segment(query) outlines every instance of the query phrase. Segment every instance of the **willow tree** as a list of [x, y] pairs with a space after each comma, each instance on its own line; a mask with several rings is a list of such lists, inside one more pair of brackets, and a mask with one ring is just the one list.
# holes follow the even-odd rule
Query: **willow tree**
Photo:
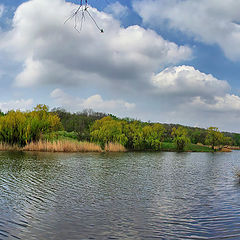
[[178, 151], [183, 151], [186, 146], [190, 143], [190, 140], [188, 136], [187, 137], [188, 133], [186, 129], [182, 127], [178, 127], [176, 130], [175, 126], [172, 130], [171, 136], [172, 134], [173, 138], [173, 141], [176, 145]]
[[101, 145], [103, 149], [106, 143], [107, 144], [111, 142], [115, 143], [119, 143], [125, 146], [128, 141], [128, 139], [124, 133], [123, 131], [124, 125], [124, 121], [118, 121], [114, 120], [109, 116], [108, 116], [96, 121], [95, 122], [91, 128], [91, 140], [97, 142]]
[[44, 134], [50, 134], [62, 129], [62, 125], [61, 124], [60, 119], [57, 114], [51, 113], [46, 105], [37, 105], [32, 112], [9, 111], [6, 115], [0, 117], [0, 141], [10, 144], [17, 144], [23, 146], [28, 143], [34, 141], [39, 141]]
[[205, 142], [208, 146], [209, 144], [214, 151], [215, 147], [223, 143], [224, 141], [224, 137], [223, 133], [221, 133], [217, 127], [209, 127], [207, 130], [208, 133], [207, 134]]

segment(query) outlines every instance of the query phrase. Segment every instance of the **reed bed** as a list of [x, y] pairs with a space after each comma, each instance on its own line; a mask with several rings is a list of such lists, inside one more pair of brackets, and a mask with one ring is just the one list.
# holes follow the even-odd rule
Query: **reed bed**
[[33, 151], [52, 152], [102, 152], [102, 150], [100, 146], [96, 144], [87, 142], [82, 142], [70, 141], [64, 140], [66, 141], [56, 141], [52, 142], [46, 141], [32, 142], [27, 145], [22, 149], [25, 151]]
[[37, 142], [32, 142], [23, 147], [22, 148], [16, 145], [12, 146], [4, 143], [0, 143], [0, 151], [29, 151], [50, 152], [105, 152], [103, 151], [109, 152], [124, 152], [127, 150], [123, 146], [117, 143], [112, 143], [106, 144], [105, 149], [103, 150], [101, 148], [98, 144], [94, 143], [86, 142], [81, 142], [66, 140], [52, 141], [54, 142], [48, 141], [43, 141], [41, 140]]
[[0, 141], [0, 151], [17, 151], [21, 149], [16, 145], [12, 145], [14, 146], [5, 143], [1, 143]]
[[105, 145], [105, 151], [108, 152], [125, 152], [127, 151], [126, 148], [122, 145], [118, 143], [109, 143]]
[[232, 152], [232, 150], [226, 147], [224, 147], [219, 151], [224, 152]]

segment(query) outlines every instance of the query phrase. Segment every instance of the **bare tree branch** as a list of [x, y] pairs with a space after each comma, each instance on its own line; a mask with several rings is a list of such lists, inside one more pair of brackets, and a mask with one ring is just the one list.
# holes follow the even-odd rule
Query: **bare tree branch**
[[[104, 30], [101, 28], [99, 26], [96, 21], [93, 17], [88, 10], [89, 7], [88, 4], [87, 0], [85, 0], [85, 4], [83, 6], [83, 0], [80, 0], [78, 8], [74, 11], [72, 15], [65, 20], [64, 24], [66, 24], [66, 23], [74, 18], [74, 28], [79, 34], [82, 29], [83, 25], [83, 21], [85, 21], [85, 12], [87, 13], [97, 28], [101, 33], [104, 33]], [[80, 21], [80, 29], [78, 29], [78, 24]], [[81, 15], [81, 19], [80, 17], [79, 15]]]

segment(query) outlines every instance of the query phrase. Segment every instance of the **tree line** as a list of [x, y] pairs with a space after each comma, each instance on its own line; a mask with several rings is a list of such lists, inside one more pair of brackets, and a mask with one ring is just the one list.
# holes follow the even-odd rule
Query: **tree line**
[[[147, 125], [151, 126], [155, 123], [144, 122], [135, 119], [129, 118], [125, 118], [121, 119], [113, 115], [99, 112], [95, 112], [90, 109], [86, 109], [81, 112], [71, 113], [62, 108], [55, 108], [50, 111], [53, 113], [55, 113], [60, 117], [63, 128], [68, 132], [76, 132], [78, 140], [83, 140], [90, 141], [91, 139], [90, 133], [90, 129], [94, 122], [103, 118], [109, 116], [114, 120], [121, 121], [125, 121], [129, 123], [135, 122], [135, 125], [147, 126]], [[178, 129], [180, 127], [186, 129], [188, 138], [192, 144], [198, 144], [196, 143], [206, 144], [206, 138], [209, 130], [205, 129], [196, 127], [183, 126], [178, 124], [160, 124], [165, 128], [164, 135], [164, 141], [169, 142], [173, 142], [172, 132], [174, 128]], [[235, 146], [240, 146], [240, 134], [234, 133], [224, 132], [223, 136], [228, 138], [223, 141], [227, 144]]]
[[[99, 120], [96, 120], [90, 129], [91, 140], [98, 143], [102, 146], [104, 146], [110, 142], [116, 142], [121, 144], [128, 149], [137, 150], [161, 150], [162, 142], [171, 142], [175, 143], [177, 151], [183, 151], [186, 146], [191, 143], [191, 136], [196, 135], [192, 133], [189, 135], [188, 129], [181, 126], [171, 128], [171, 137], [168, 133], [169, 129], [166, 129], [163, 124], [157, 123], [148, 123], [134, 120], [116, 119], [112, 118], [110, 115]], [[204, 144], [210, 145], [213, 150], [219, 145], [231, 144], [231, 138], [226, 136], [222, 133], [215, 127], [211, 127], [206, 130], [205, 140], [204, 138]]]
[[217, 128], [213, 127], [205, 129], [189, 127], [173, 124], [164, 124], [147, 122], [143, 122], [135, 119], [127, 118], [120, 119], [113, 115], [97, 112], [90, 110], [85, 110], [81, 112], [71, 113], [62, 108], [55, 108], [50, 111], [46, 105], [38, 105], [31, 111], [24, 112], [18, 111], [10, 111], [5, 114], [0, 111], [0, 142], [4, 142], [10, 144], [16, 144], [23, 146], [32, 141], [38, 141], [46, 136], [51, 139], [51, 136], [55, 136], [58, 131], [65, 131], [65, 136], [75, 138], [80, 141], [90, 141], [98, 143], [103, 147], [110, 142], [119, 143], [131, 150], [162, 150], [162, 142], [174, 143], [177, 150], [182, 151], [190, 143], [195, 144], [200, 143], [210, 145], [213, 150], [216, 145], [240, 145], [240, 134], [232, 133], [221, 133]]

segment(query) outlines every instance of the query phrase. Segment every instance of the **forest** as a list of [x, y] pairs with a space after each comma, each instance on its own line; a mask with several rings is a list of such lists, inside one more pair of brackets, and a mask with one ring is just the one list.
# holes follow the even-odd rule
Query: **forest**
[[12, 110], [6, 113], [0, 112], [0, 142], [11, 146], [16, 145], [20, 147], [25, 147], [31, 143], [42, 142], [70, 141], [91, 143], [95, 144], [104, 150], [110, 144], [117, 144], [123, 147], [127, 150], [141, 151], [145, 150], [158, 151], [164, 150], [173, 151], [215, 151], [217, 146], [240, 146], [240, 134], [235, 133], [221, 132], [215, 127], [210, 127], [207, 129], [190, 127], [173, 124], [166, 124], [147, 122], [143, 122], [137, 119], [125, 118], [119, 118], [111, 114], [102, 113], [91, 110], [85, 110], [81, 112], [71, 113], [62, 108], [55, 108], [51, 110], [45, 105], [38, 104], [32, 111], [21, 112]]

